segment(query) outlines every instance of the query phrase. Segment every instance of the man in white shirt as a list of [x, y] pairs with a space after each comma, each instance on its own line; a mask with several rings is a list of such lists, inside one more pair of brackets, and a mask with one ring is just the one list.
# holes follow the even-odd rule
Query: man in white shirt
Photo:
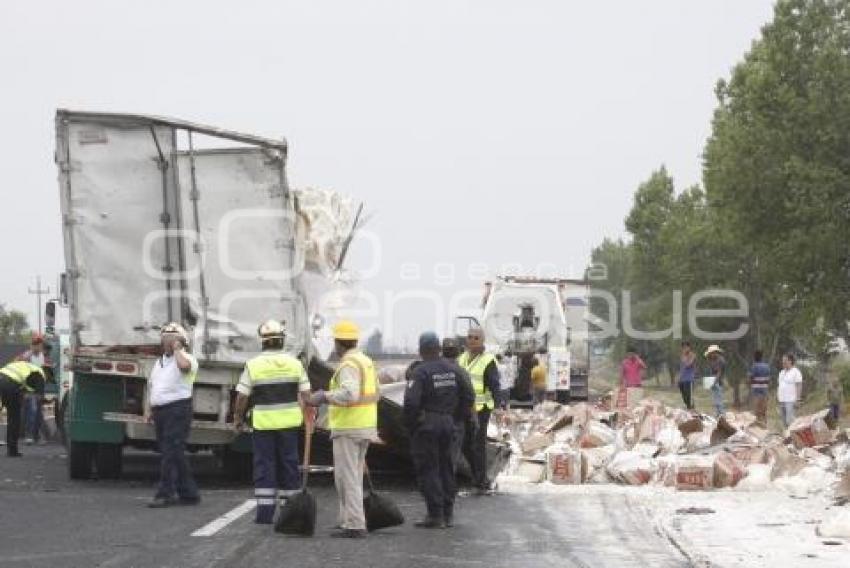
[[149, 405], [151, 414], [146, 417], [154, 422], [157, 442], [161, 455], [161, 468], [158, 489], [154, 498], [147, 506], [154, 508], [168, 507], [175, 504], [194, 505], [200, 503], [200, 496], [185, 454], [185, 447], [190, 432], [192, 417], [192, 386], [198, 370], [198, 361], [185, 349], [188, 345], [188, 336], [181, 324], [169, 323], [161, 329], [161, 337], [163, 353], [153, 367], [148, 384]]
[[511, 390], [514, 388], [516, 376], [516, 363], [512, 354], [509, 352], [504, 355], [500, 354], [496, 355], [497, 365], [500, 376], [500, 384], [502, 391], [503, 400], [507, 402], [510, 401]]
[[780, 413], [783, 423], [786, 428], [795, 420], [795, 406], [801, 398], [803, 378], [801, 372], [795, 366], [795, 356], [789, 353], [783, 356], [782, 361], [783, 370], [779, 372], [777, 395]]

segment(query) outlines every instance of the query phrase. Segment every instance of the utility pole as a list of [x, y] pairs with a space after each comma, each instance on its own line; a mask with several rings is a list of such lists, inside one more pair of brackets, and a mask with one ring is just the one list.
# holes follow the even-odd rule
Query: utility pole
[[37, 308], [38, 328], [38, 332], [42, 334], [42, 296], [49, 294], [50, 290], [49, 286], [45, 289], [41, 289], [41, 281], [40, 276], [36, 276], [36, 289], [28, 288], [28, 294], [37, 296]]

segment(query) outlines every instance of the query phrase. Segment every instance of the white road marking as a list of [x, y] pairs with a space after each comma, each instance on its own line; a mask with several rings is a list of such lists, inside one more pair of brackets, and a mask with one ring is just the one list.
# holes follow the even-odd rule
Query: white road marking
[[207, 537], [212, 536], [228, 525], [256, 507], [256, 499], [249, 499], [223, 515], [219, 517], [192, 533], [192, 537]]

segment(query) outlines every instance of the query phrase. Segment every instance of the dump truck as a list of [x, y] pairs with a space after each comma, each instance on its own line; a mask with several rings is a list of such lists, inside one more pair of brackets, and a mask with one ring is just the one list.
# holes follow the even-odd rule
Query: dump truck
[[214, 449], [229, 472], [250, 470], [249, 444], [232, 429], [233, 390], [246, 360], [261, 350], [256, 334], [258, 322], [274, 317], [286, 324], [286, 351], [308, 362], [312, 354], [310, 318], [299, 274], [303, 264], [297, 201], [286, 178], [287, 141], [245, 134], [185, 121], [138, 114], [95, 113], [58, 110], [55, 117], [56, 149], [65, 259], [63, 295], [69, 310], [69, 368], [74, 374], [63, 410], [70, 478], [88, 478], [94, 470], [101, 479], [120, 476], [123, 446], [154, 448], [154, 427], [145, 421], [147, 379], [160, 351], [159, 327], [170, 321], [180, 322], [190, 330], [192, 351], [201, 367], [194, 388], [190, 448]]
[[529, 402], [530, 373], [535, 355], [542, 358], [548, 363], [549, 373], [547, 391], [554, 393], [559, 402], [588, 400], [589, 349], [588, 298], [588, 282], [582, 279], [548, 278], [517, 276], [499, 276], [492, 281], [485, 282], [482, 302], [481, 325], [485, 333], [485, 345], [493, 352], [511, 354], [515, 359], [517, 378], [511, 397], [520, 404]]

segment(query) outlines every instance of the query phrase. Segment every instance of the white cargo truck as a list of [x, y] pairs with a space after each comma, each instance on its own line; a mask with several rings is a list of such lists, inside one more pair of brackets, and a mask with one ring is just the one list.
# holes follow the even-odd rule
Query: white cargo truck
[[176, 120], [144, 115], [57, 111], [55, 160], [58, 167], [66, 269], [64, 281], [70, 320], [70, 365], [74, 378], [64, 414], [71, 478], [87, 478], [94, 468], [101, 479], [120, 476], [123, 446], [153, 447], [154, 428], [144, 420], [147, 378], [159, 352], [159, 327], [170, 321], [180, 322], [191, 331], [191, 350], [201, 363], [193, 394], [194, 417], [189, 446], [214, 449], [232, 472], [249, 466], [248, 444], [232, 430], [233, 388], [245, 361], [260, 349], [256, 335], [257, 323], [271, 317], [286, 323], [286, 350], [308, 362], [311, 352], [310, 317], [299, 274], [303, 264], [303, 229], [296, 196], [290, 190], [286, 176], [287, 142]]

